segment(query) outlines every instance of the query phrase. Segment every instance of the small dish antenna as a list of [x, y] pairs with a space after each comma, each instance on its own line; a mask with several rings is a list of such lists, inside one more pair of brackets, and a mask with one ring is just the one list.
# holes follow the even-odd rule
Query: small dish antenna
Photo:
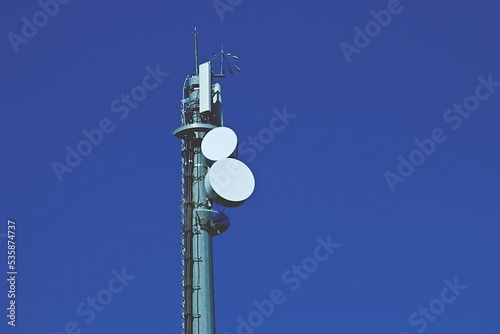
[[203, 154], [206, 158], [210, 160], [215, 161], [226, 158], [230, 156], [235, 152], [237, 145], [237, 136], [235, 132], [231, 129], [227, 127], [218, 127], [209, 131], [204, 137], [202, 141], [201, 148]]
[[205, 187], [210, 198], [223, 205], [230, 207], [235, 207], [241, 205], [253, 193], [255, 186], [255, 180], [252, 172], [244, 163], [236, 159], [230, 158], [225, 158], [215, 162], [205, 176]]

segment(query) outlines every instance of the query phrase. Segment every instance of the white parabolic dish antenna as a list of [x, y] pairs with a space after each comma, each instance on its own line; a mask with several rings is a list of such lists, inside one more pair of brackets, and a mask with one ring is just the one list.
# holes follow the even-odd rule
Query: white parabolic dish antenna
[[233, 207], [240, 205], [253, 193], [255, 186], [255, 179], [250, 169], [241, 161], [231, 158], [224, 158], [214, 163], [208, 172], [205, 178], [205, 187], [209, 196], [214, 200], [223, 205]]
[[235, 150], [237, 145], [237, 136], [233, 130], [227, 127], [218, 127], [209, 131], [203, 138], [201, 146], [202, 152], [205, 157], [210, 160], [215, 161], [229, 157]]

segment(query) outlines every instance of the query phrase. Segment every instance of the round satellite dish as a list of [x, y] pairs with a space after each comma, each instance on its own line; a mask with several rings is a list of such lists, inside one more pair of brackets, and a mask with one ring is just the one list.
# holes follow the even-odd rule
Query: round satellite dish
[[234, 131], [227, 127], [218, 127], [209, 131], [204, 137], [202, 141], [201, 146], [202, 152], [205, 157], [210, 160], [215, 161], [229, 157], [235, 150], [237, 146], [237, 137]]
[[215, 201], [225, 206], [234, 207], [242, 204], [252, 193], [255, 187], [255, 179], [250, 169], [241, 161], [231, 158], [224, 158], [214, 163], [208, 172], [205, 178], [205, 187], [209, 196]]

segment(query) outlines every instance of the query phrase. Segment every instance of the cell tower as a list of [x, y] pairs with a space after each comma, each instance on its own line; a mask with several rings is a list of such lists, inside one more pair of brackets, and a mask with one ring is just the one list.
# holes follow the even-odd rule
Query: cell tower
[[[195, 28], [194, 36], [195, 46], [195, 73], [187, 76], [184, 82], [183, 95], [181, 102], [181, 126], [172, 133], [181, 140], [182, 206], [181, 212], [182, 298], [182, 334], [215, 334], [214, 292], [212, 254], [212, 238], [226, 231], [229, 226], [229, 218], [221, 211], [226, 207], [240, 206], [252, 193], [255, 185], [253, 174], [245, 164], [235, 158], [237, 150], [237, 135], [229, 128], [223, 126], [223, 115], [220, 83], [213, 83], [214, 78], [224, 77], [226, 67], [233, 73], [232, 68], [239, 69], [234, 63], [238, 58], [222, 50], [209, 61], [198, 65], [197, 33]], [[211, 62], [218, 61], [221, 69], [217, 74], [213, 73]]]

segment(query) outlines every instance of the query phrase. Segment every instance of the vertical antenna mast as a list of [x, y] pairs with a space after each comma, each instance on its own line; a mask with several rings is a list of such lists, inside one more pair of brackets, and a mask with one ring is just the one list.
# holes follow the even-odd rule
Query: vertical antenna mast
[[193, 33], [194, 35], [194, 43], [195, 61], [195, 75], [198, 75], [198, 46], [197, 35], [198, 33], [196, 27]]
[[[229, 219], [224, 213], [215, 210], [216, 207], [241, 205], [251, 194], [254, 188], [254, 176], [245, 164], [229, 157], [235, 154], [237, 143], [237, 137], [231, 129], [222, 126], [222, 104], [220, 83], [211, 84], [213, 77], [224, 77], [222, 66], [220, 75], [213, 74], [210, 61], [198, 66], [198, 57], [197, 32], [195, 27], [194, 35], [195, 49], [195, 74], [187, 77], [181, 102], [181, 126], [172, 133], [181, 140], [181, 168], [182, 176], [181, 223], [182, 327], [182, 334], [215, 334], [214, 284], [213, 280], [212, 237], [223, 233], [229, 226]], [[221, 56], [221, 64], [233, 65], [239, 71], [237, 66], [228, 62], [225, 56], [237, 61], [237, 57], [221, 51], [217, 56]], [[222, 187], [218, 176], [230, 169], [231, 171], [238, 170], [237, 174], [232, 173], [226, 178]]]

